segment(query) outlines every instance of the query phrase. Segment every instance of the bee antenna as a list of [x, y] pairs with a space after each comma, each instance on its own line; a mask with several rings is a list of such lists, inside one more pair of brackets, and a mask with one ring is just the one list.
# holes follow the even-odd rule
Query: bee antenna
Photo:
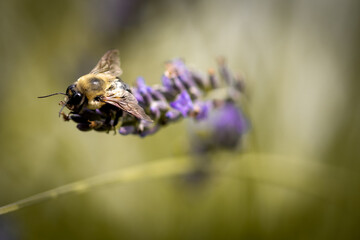
[[52, 93], [54, 94], [50, 94], [45, 96], [40, 96], [37, 98], [44, 98], [52, 96], [61, 94], [62, 95], [67, 95], [64, 93]]

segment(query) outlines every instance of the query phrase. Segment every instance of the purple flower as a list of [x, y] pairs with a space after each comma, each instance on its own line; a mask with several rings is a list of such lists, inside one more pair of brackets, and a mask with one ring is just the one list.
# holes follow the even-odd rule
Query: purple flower
[[162, 83], [165, 88], [169, 91], [173, 90], [173, 85], [171, 79], [167, 76], [165, 75], [167, 74], [163, 74], [162, 79]]
[[183, 61], [184, 60], [179, 59], [175, 59], [170, 63], [172, 63], [175, 69], [176, 73], [178, 76], [182, 81], [185, 85], [192, 86], [194, 85], [194, 81], [192, 80], [190, 71], [187, 68]]
[[122, 135], [126, 135], [130, 134], [135, 133], [135, 126], [131, 125], [127, 126], [124, 126], [120, 127], [119, 132]]
[[175, 77], [172, 79], [174, 83], [174, 85], [176, 88], [178, 92], [182, 92], [185, 91], [185, 87], [181, 81], [180, 78], [176, 77]]
[[155, 126], [148, 128], [147, 128], [140, 132], [140, 136], [143, 137], [147, 137], [145, 136], [151, 135], [155, 133], [159, 130], [159, 125], [155, 125]]
[[196, 120], [198, 120], [198, 121], [206, 119], [208, 117], [209, 113], [213, 106], [212, 101], [201, 102], [199, 101], [195, 103], [194, 109], [195, 109], [197, 113], [196, 116]]
[[166, 112], [165, 116], [167, 120], [174, 121], [178, 120], [181, 116], [181, 112], [178, 111], [174, 109], [170, 109], [170, 110]]
[[146, 105], [154, 116], [157, 121], [160, 117], [161, 112], [166, 110], [169, 109], [168, 104], [165, 97], [163, 95], [158, 89], [154, 89], [151, 87], [146, 85], [144, 78], [140, 77], [138, 77], [136, 83], [136, 87], [134, 90], [135, 97]]
[[176, 101], [171, 102], [170, 105], [173, 108], [181, 112], [181, 114], [185, 117], [187, 116], [189, 112], [193, 110], [193, 104], [191, 99], [190, 96], [187, 91], [184, 91], [180, 93], [175, 100]]
[[159, 119], [160, 117], [160, 115], [162, 111], [166, 111], [169, 108], [167, 103], [162, 101], [153, 101], [150, 105], [150, 110], [153, 115], [155, 115], [155, 119]]
[[147, 86], [143, 77], [138, 77], [136, 81], [136, 85], [138, 89], [144, 88], [148, 87]]
[[133, 93], [133, 94], [137, 100], [137, 101], [141, 103], [145, 103], [145, 101], [143, 97], [137, 89], [136, 89], [132, 91]]
[[214, 128], [214, 139], [217, 145], [229, 148], [235, 148], [241, 137], [245, 133], [248, 128], [246, 120], [241, 110], [232, 102], [224, 102], [226, 103], [222, 106], [214, 113], [215, 115], [212, 121]]
[[191, 145], [192, 151], [196, 154], [204, 155], [214, 150], [218, 150], [220, 148], [235, 149], [240, 141], [243, 135], [248, 130], [247, 122], [240, 109], [236, 106], [234, 102], [229, 101], [220, 103], [217, 101], [213, 103], [212, 108], [218, 107], [212, 110], [204, 121], [194, 122], [191, 133], [192, 136], [191, 141]]
[[151, 94], [153, 99], [156, 100], [162, 101], [164, 103], [168, 102], [167, 101], [165, 97], [159, 89], [154, 88], [150, 88], [150, 92]]
[[145, 84], [145, 82], [144, 78], [140, 77], [138, 77], [136, 83], [137, 87], [136, 90], [137, 94], [140, 94], [142, 98], [144, 103], [148, 105], [151, 103], [152, 99], [150, 92], [151, 92], [151, 88]]

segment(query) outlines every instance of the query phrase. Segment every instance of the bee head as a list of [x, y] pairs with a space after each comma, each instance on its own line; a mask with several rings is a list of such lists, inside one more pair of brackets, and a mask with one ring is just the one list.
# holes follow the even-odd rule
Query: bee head
[[73, 84], [69, 86], [66, 91], [67, 100], [65, 104], [66, 107], [71, 110], [74, 111], [80, 110], [85, 101], [85, 96], [77, 89], [75, 84]]

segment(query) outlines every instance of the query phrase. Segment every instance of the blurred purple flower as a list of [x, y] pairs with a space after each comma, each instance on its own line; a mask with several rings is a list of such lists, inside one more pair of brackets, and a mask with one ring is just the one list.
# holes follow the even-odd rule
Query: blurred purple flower
[[180, 114], [182, 113], [174, 109], [169, 109], [171, 110], [167, 111], [165, 115], [167, 119], [171, 121], [175, 121], [179, 119], [182, 115]]
[[122, 135], [126, 135], [130, 134], [135, 133], [135, 126], [131, 125], [127, 126], [121, 126], [119, 130], [119, 133]]
[[174, 87], [173, 88], [173, 84], [171, 80], [168, 76], [165, 75], [167, 74], [163, 74], [162, 79], [162, 83], [164, 87], [165, 87], [167, 91], [173, 91]]
[[173, 108], [181, 112], [181, 114], [185, 117], [187, 116], [189, 112], [193, 110], [193, 104], [191, 99], [190, 96], [187, 91], [184, 91], [180, 93], [175, 100], [176, 101], [171, 102], [170, 105]]
[[145, 82], [144, 78], [140, 77], [138, 77], [136, 81], [136, 91], [134, 91], [138, 94], [136, 95], [140, 95], [139, 99], [141, 99], [143, 103], [147, 105], [151, 103], [152, 99], [150, 92], [151, 92], [151, 89], [149, 89], [150, 87], [145, 84]]
[[194, 110], [195, 108], [197, 112], [196, 116], [196, 120], [202, 120], [207, 119], [208, 116], [211, 109], [212, 109], [213, 105], [212, 101], [201, 102], [199, 101], [195, 103]]
[[191, 130], [191, 147], [194, 154], [205, 156], [209, 152], [223, 148], [230, 149], [235, 149], [239, 144], [244, 133], [247, 131], [248, 127], [247, 121], [238, 107], [231, 101], [225, 101], [217, 104], [213, 104], [212, 108], [218, 107], [217, 108], [209, 112], [207, 117], [202, 121], [193, 123]]
[[137, 101], [141, 103], [145, 103], [145, 101], [143, 97], [138, 90], [134, 90], [133, 93], [133, 94], [137, 100]]
[[173, 59], [171, 63], [173, 64], [174, 70], [179, 78], [183, 83], [185, 85], [189, 87], [192, 86], [194, 86], [194, 82], [191, 76], [191, 74], [190, 72], [184, 63], [182, 59]]
[[247, 122], [241, 110], [232, 102], [225, 102], [225, 104], [221, 107], [216, 112], [212, 121], [214, 127], [214, 131], [213, 136], [216, 144], [223, 147], [232, 148], [236, 147], [241, 137], [246, 131], [248, 129]]
[[145, 137], [152, 134], [156, 133], [159, 129], [159, 125], [155, 125], [155, 126], [148, 128], [147, 128], [140, 132], [140, 136], [143, 137]]

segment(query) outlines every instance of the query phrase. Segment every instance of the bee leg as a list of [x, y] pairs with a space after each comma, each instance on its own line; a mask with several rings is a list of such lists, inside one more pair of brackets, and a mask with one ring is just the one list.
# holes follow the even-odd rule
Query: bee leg
[[114, 130], [114, 136], [116, 133], [116, 128], [115, 128], [118, 122], [120, 116], [121, 116], [118, 111], [114, 112], [115, 111], [109, 111], [107, 114], [107, 116], [103, 124], [107, 129], [107, 134], [108, 132], [109, 134], [110, 130]]
[[78, 122], [77, 127], [80, 131], [90, 131], [91, 129], [91, 128], [89, 123], [79, 123]]
[[113, 125], [114, 129], [117, 124], [118, 124], [119, 120], [119, 119], [122, 115], [122, 111], [116, 111], [114, 118]]
[[114, 131], [114, 135], [116, 135], [116, 127], [115, 129], [116, 124], [114, 124], [115, 120], [113, 120], [109, 123], [112, 124], [109, 126], [111, 126], [109, 130], [110, 132], [110, 129]]
[[100, 129], [103, 125], [104, 124], [100, 121], [88, 121], [89, 123], [89, 125], [91, 129], [96, 129], [94, 130]]
[[122, 111], [116, 111], [115, 114], [113, 121], [111, 122], [112, 128], [114, 131], [114, 135], [116, 135], [116, 125], [118, 124], [119, 120], [119, 119], [122, 115]]
[[111, 129], [112, 128], [110, 124], [103, 120], [98, 121], [100, 120], [90, 121], [89, 119], [88, 124], [90, 128], [95, 130], [96, 131], [106, 131], [108, 134]]
[[70, 114], [67, 115], [63, 112], [61, 112], [61, 116], [63, 117], [64, 121], [70, 121], [71, 117], [70, 119]]
[[111, 121], [111, 116], [109, 113], [108, 115], [103, 123], [104, 128], [107, 132], [108, 134], [112, 128]]
[[69, 118], [75, 122], [78, 123], [88, 123], [88, 119], [79, 114], [71, 114], [73, 115], [69, 115]]

